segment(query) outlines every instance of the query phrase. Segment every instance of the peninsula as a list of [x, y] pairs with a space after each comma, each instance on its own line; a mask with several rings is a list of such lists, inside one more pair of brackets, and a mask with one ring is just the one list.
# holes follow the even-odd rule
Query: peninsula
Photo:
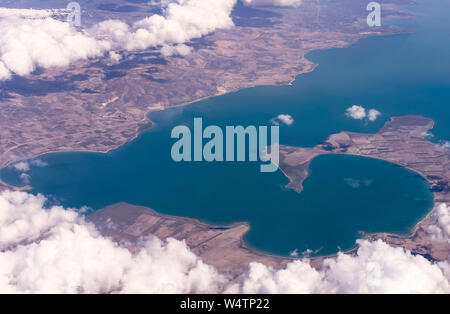
[[235, 223], [229, 226], [217, 226], [206, 224], [195, 219], [160, 214], [149, 208], [122, 203], [118, 203], [97, 211], [87, 216], [88, 220], [94, 223], [98, 230], [105, 236], [110, 237], [117, 242], [125, 244], [132, 252], [143, 237], [154, 235], [162, 239], [173, 238], [180, 240], [184, 240], [189, 248], [206, 262], [213, 265], [222, 272], [237, 275], [245, 271], [251, 262], [259, 262], [276, 268], [284, 266], [292, 259], [266, 254], [248, 247], [242, 237], [249, 231], [250, 227], [247, 223]]
[[[392, 118], [377, 134], [365, 134], [346, 132], [331, 135], [327, 141], [314, 147], [304, 148], [280, 146], [280, 168], [290, 181], [287, 187], [301, 193], [303, 181], [309, 176], [309, 166], [312, 160], [321, 154], [346, 154], [380, 159], [409, 169], [424, 177], [428, 181], [433, 192], [436, 204], [444, 203], [450, 206], [450, 149], [431, 142], [427, 138], [434, 125], [433, 120], [420, 116], [402, 116]], [[189, 218], [159, 214], [151, 209], [123, 203], [118, 203], [95, 212], [88, 216], [88, 220], [92, 221], [103, 235], [111, 237], [117, 242], [126, 243], [131, 250], [135, 249], [142, 237], [155, 235], [163, 239], [171, 237], [180, 240], [185, 240], [189, 248], [206, 262], [232, 275], [246, 269], [249, 262], [259, 262], [275, 268], [282, 268], [294, 258], [271, 255], [248, 247], [243, 238], [250, 228], [246, 222], [238, 223], [228, 226], [214, 226]], [[429, 228], [437, 223], [431, 212], [412, 229], [410, 235], [405, 236], [385, 233], [366, 233], [362, 229], [360, 233], [363, 238], [373, 241], [380, 239], [395, 247], [401, 247], [433, 261], [443, 261], [449, 258], [450, 246], [448, 242], [436, 241], [429, 232]], [[311, 266], [320, 268], [324, 259], [334, 256], [311, 257]], [[344, 253], [356, 254], [358, 246]]]
[[[346, 132], [331, 135], [328, 140], [314, 147], [308, 148], [293, 147], [280, 145], [280, 161], [279, 166], [282, 171], [289, 179], [287, 187], [301, 193], [303, 189], [303, 182], [310, 175], [309, 166], [312, 160], [320, 155], [329, 154], [338, 154], [353, 155], [379, 159], [399, 165], [417, 173], [427, 180], [434, 195], [435, 204], [445, 204], [450, 205], [450, 150], [444, 146], [433, 143], [427, 139], [429, 132], [434, 126], [433, 120], [420, 116], [401, 116], [392, 118], [375, 134], [366, 134]], [[404, 237], [397, 235], [381, 233], [377, 234], [366, 234], [362, 231], [362, 235], [372, 240], [381, 239], [394, 246], [400, 246], [435, 260], [445, 260], [450, 252], [449, 243], [442, 243], [431, 241], [426, 227], [433, 223], [432, 219], [429, 215], [415, 226], [411, 236]]]

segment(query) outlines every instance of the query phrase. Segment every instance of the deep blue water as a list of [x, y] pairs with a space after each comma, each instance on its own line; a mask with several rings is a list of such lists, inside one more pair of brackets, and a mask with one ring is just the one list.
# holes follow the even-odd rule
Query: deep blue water
[[[259, 163], [174, 163], [170, 156], [171, 145], [170, 132], [173, 126], [181, 124], [192, 126], [194, 117], [203, 117], [204, 125], [269, 125], [271, 119], [281, 113], [293, 115], [294, 125], [281, 127], [281, 144], [310, 147], [324, 140], [331, 134], [345, 130], [359, 132], [376, 132], [390, 116], [409, 114], [421, 114], [436, 120], [435, 140], [450, 139], [449, 109], [450, 99], [450, 29], [448, 21], [450, 2], [441, 0], [422, 1], [413, 10], [425, 14], [416, 19], [395, 22], [417, 30], [413, 34], [363, 39], [349, 48], [312, 52], [307, 57], [320, 65], [314, 72], [298, 76], [293, 86], [273, 87], [257, 87], [210, 99], [187, 106], [151, 114], [151, 118], [156, 124], [155, 128], [110, 154], [82, 153], [66, 153], [46, 155], [40, 158], [49, 166], [30, 168], [32, 192], [48, 195], [52, 201], [71, 207], [90, 206], [95, 209], [120, 201], [151, 207], [162, 213], [192, 217], [214, 223], [231, 223], [237, 221], [249, 221], [251, 230], [246, 239], [250, 245], [272, 253], [287, 254], [293, 250], [320, 250], [318, 254], [333, 254], [340, 248], [347, 249], [353, 246], [360, 230], [371, 232], [379, 231], [406, 232], [431, 209], [433, 200], [427, 184], [423, 179], [407, 170], [382, 161], [350, 156], [321, 156], [311, 163], [312, 175], [304, 182], [304, 190], [300, 195], [284, 188], [288, 181], [281, 173], [263, 174], [259, 172]], [[345, 109], [352, 105], [358, 105], [379, 110], [384, 114], [375, 122], [351, 120], [345, 114]], [[10, 167], [0, 172], [2, 178], [9, 183], [20, 184], [19, 173]]]

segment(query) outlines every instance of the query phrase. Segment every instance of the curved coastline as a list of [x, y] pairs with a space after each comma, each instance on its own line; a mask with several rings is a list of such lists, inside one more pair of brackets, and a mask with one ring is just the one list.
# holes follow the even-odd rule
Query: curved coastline
[[[139, 123], [131, 123], [136, 125], [135, 131], [134, 135], [123, 142], [119, 144], [111, 146], [106, 149], [77, 149], [75, 148], [45, 151], [18, 159], [9, 158], [0, 163], [0, 169], [5, 168], [15, 162], [32, 159], [51, 154], [79, 152], [108, 154], [135, 140], [141, 135], [148, 131], [152, 130], [156, 124], [149, 116], [155, 112], [185, 107], [189, 105], [209, 99], [257, 87], [272, 86], [292, 86], [299, 76], [313, 72], [320, 64], [307, 59], [307, 55], [314, 52], [336, 49], [344, 49], [352, 46], [361, 40], [376, 37], [387, 37], [410, 34], [415, 30], [395, 28], [389, 30], [387, 33], [379, 32], [360, 33], [355, 39], [348, 40], [336, 47], [321, 47], [314, 49], [307, 50], [301, 59], [305, 62], [305, 68], [300, 71], [295, 73], [291, 78], [286, 81], [272, 84], [257, 84], [231, 90], [222, 91], [218, 91], [214, 94], [175, 104], [168, 106], [157, 105], [145, 111], [143, 116]], [[5, 154], [17, 148], [13, 146], [1, 154]], [[17, 146], [22, 146], [29, 143], [25, 143]], [[3, 185], [0, 181], [0, 187]]]
[[[422, 121], [423, 121], [422, 125], [426, 125], [421, 127], [428, 127], [433, 123], [429, 122], [432, 121], [424, 118], [420, 118], [416, 117], [416, 118], [419, 122]], [[250, 248], [255, 251], [259, 251], [259, 252], [267, 254], [267, 251], [266, 252], [262, 251], [255, 247], [254, 247], [244, 242], [247, 240], [243, 239], [242, 240], [246, 247]], [[283, 165], [281, 168], [285, 174], [286, 173], [283, 168]], [[417, 222], [415, 221], [413, 222], [411, 222], [411, 224], [415, 224]], [[185, 214], [178, 215], [180, 214], [176, 214], [174, 215], [182, 216]], [[329, 256], [328, 254], [324, 254], [323, 256]], [[385, 159], [379, 158], [377, 159], [382, 160], [384, 160]], [[180, 217], [181, 221], [183, 218], [184, 217]], [[128, 201], [131, 203], [133, 203], [133, 201]], [[241, 220], [234, 220], [237, 221], [243, 221]], [[402, 166], [401, 166], [401, 168], [406, 168]], [[403, 234], [402, 234], [402, 236], [407, 236]], [[196, 217], [194, 216], [196, 215], [192, 216], [190, 217]], [[269, 255], [274, 255], [272, 254], [268, 254]], [[333, 135], [331, 138], [333, 139]], [[247, 225], [249, 226], [248, 222]], [[245, 235], [244, 233], [243, 236]]]
[[[149, 115], [156, 110], [152, 109], [145, 114], [145, 118], [141, 121], [148, 124], [152, 124], [151, 128], [141, 131], [141, 126], [137, 127], [135, 136], [124, 143], [104, 151], [77, 150], [57, 151], [50, 151], [28, 158], [26, 159], [36, 158], [40, 156], [57, 153], [87, 152], [106, 154], [111, 152], [136, 139], [141, 135], [154, 127], [155, 127], [155, 122], [150, 119]], [[158, 111], [163, 110], [186, 106], [193, 103], [210, 98], [222, 95], [224, 94], [220, 92], [214, 95], [204, 97], [167, 108], [157, 109]], [[280, 258], [284, 260], [293, 260], [287, 257], [275, 256], [252, 248], [241, 238], [244, 247], [255, 253], [262, 254], [275, 258]], [[319, 65], [308, 60], [312, 65], [310, 71], [305, 71], [297, 74], [289, 83], [277, 84], [270, 86], [291, 85], [295, 81], [298, 76], [313, 71]], [[429, 218], [430, 212], [425, 218], [418, 222], [411, 232], [411, 236], [420, 228], [421, 224]], [[328, 256], [317, 257], [318, 260], [326, 257], [332, 257], [336, 255], [326, 255]], [[411, 168], [405, 167], [415, 172], [424, 177], [424, 175]], [[6, 164], [1, 166], [1, 168], [7, 167], [13, 161], [11, 161]], [[351, 254], [357, 247], [345, 252]], [[249, 224], [244, 222], [236, 224], [243, 224], [250, 228]], [[355, 41], [342, 48], [344, 48], [352, 45], [357, 41]], [[227, 93], [237, 92], [240, 89], [233, 91], [227, 91]], [[364, 235], [368, 237], [374, 237], [374, 235]], [[376, 34], [377, 37], [378, 35], [387, 36], [383, 34]], [[14, 187], [8, 186], [9, 190]], [[366, 36], [359, 39], [370, 37]], [[384, 160], [381, 157], [377, 159]], [[282, 170], [285, 175], [287, 176], [285, 172]], [[2, 183], [0, 180], [0, 186]]]
[[[429, 213], [415, 224], [407, 235], [380, 232], [374, 233], [366, 233], [362, 231], [362, 237], [373, 240], [382, 239], [389, 243], [413, 250], [414, 243], [426, 242], [428, 246], [417, 247], [417, 254], [425, 255], [435, 260], [442, 259], [440, 248], [434, 255], [431, 241], [427, 237], [426, 227], [433, 223], [431, 217], [434, 208], [441, 203], [450, 206], [450, 167], [450, 149], [437, 145], [425, 139], [426, 133], [436, 125], [433, 120], [419, 116], [392, 117], [376, 134], [368, 134], [345, 132], [331, 135], [326, 142], [311, 148], [292, 147], [280, 145], [280, 170], [290, 180], [286, 188], [295, 190], [297, 193], [301, 193], [303, 188], [302, 183], [310, 175], [309, 164], [316, 158], [322, 155], [349, 155], [375, 159], [391, 163], [406, 169], [418, 175], [427, 182], [433, 195], [433, 207]], [[436, 169], [435, 165], [439, 165], [441, 169]]]

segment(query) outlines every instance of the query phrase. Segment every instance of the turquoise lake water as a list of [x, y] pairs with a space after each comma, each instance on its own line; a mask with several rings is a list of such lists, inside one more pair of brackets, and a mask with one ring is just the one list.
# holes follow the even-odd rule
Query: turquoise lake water
[[[181, 124], [192, 126], [194, 117], [202, 117], [205, 125], [269, 125], [272, 118], [280, 114], [291, 114], [295, 120], [294, 125], [281, 127], [280, 140], [283, 145], [312, 146], [324, 141], [330, 134], [344, 130], [358, 132], [376, 132], [392, 115], [419, 114], [435, 119], [436, 125], [433, 134], [436, 141], [450, 139], [450, 45], [449, 0], [422, 1], [412, 9], [425, 15], [412, 20], [395, 21], [397, 24], [417, 30], [413, 34], [363, 39], [349, 48], [313, 52], [308, 55], [309, 59], [320, 64], [314, 72], [298, 76], [293, 86], [273, 87], [257, 87], [210, 99], [187, 106], [151, 114], [151, 119], [157, 123], [155, 128], [129, 143], [109, 154], [85, 153], [61, 153], [39, 157], [49, 165], [45, 167], [32, 166], [29, 172], [34, 193], [42, 193], [50, 197], [51, 202], [73, 207], [89, 206], [96, 209], [121, 201], [148, 206], [162, 213], [197, 218], [210, 223], [230, 223], [238, 221], [249, 221], [252, 230], [245, 236], [251, 246], [268, 252], [287, 255], [296, 248], [300, 252], [310, 249], [320, 254], [330, 254], [353, 246], [360, 230], [368, 232], [406, 232], [431, 209], [433, 201], [428, 185], [422, 178], [407, 170], [382, 161], [350, 156], [321, 156], [311, 163], [312, 174], [304, 183], [304, 190], [300, 195], [283, 187], [289, 182], [281, 172], [268, 174], [259, 172], [259, 163], [174, 163], [170, 157], [171, 145], [170, 132], [173, 126]], [[345, 116], [345, 109], [352, 105], [358, 105], [379, 110], [384, 114], [375, 122], [355, 121]], [[1, 178], [8, 183], [21, 185], [20, 173], [10, 167], [0, 171]]]

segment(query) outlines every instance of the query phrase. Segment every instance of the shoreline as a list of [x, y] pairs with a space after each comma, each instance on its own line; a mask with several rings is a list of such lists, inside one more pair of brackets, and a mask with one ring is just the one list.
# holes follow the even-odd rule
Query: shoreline
[[[244, 239], [246, 234], [250, 231], [251, 227], [250, 222], [235, 222], [231, 224], [210, 224], [202, 221], [196, 218], [181, 216], [167, 215], [145, 206], [138, 206], [121, 202], [106, 207], [90, 214], [86, 216], [88, 220], [93, 222], [105, 236], [109, 236], [117, 241], [124, 240], [124, 234], [117, 234], [117, 229], [133, 229], [133, 225], [139, 225], [139, 229], [146, 229], [143, 225], [143, 221], [142, 216], [137, 217], [136, 221], [129, 223], [124, 227], [119, 228], [115, 227], [110, 227], [116, 231], [112, 234], [102, 228], [102, 222], [109, 221], [115, 215], [107, 212], [112, 208], [118, 210], [119, 207], [123, 214], [126, 214], [128, 210], [139, 208], [147, 212], [140, 215], [150, 215], [158, 218], [157, 224], [161, 224], [163, 229], [166, 230], [172, 226], [164, 224], [164, 220], [172, 220], [182, 225], [198, 225], [211, 230], [227, 230], [238, 229], [243, 226], [245, 230], [238, 233], [234, 239], [239, 241], [230, 244], [228, 241], [224, 244], [230, 252], [236, 254], [237, 261], [231, 262], [237, 264], [227, 270], [236, 271], [245, 267], [239, 260], [243, 252], [248, 253], [247, 258], [250, 257], [250, 261], [259, 262], [277, 269], [281, 269], [291, 262], [297, 260], [308, 260], [311, 266], [317, 269], [320, 269], [324, 260], [337, 258], [338, 254], [352, 255], [356, 254], [359, 248], [358, 243], [348, 249], [331, 254], [321, 255], [311, 255], [287, 256], [275, 254], [256, 248], [248, 244]], [[364, 233], [356, 240], [363, 240], [376, 241], [381, 239], [380, 235], [387, 237], [391, 236], [409, 239], [414, 237], [421, 227], [421, 223], [430, 217], [433, 211], [430, 211], [421, 221], [411, 228], [408, 234], [403, 235], [388, 233]], [[200, 246], [205, 245], [208, 241], [217, 239], [221, 234], [212, 236], [199, 244], [193, 246], [188, 244], [194, 237], [178, 238], [176, 232], [169, 237], [186, 241], [191, 250], [202, 257], [206, 263], [210, 263], [219, 268], [215, 260], [210, 260], [211, 256], [216, 254], [210, 254], [207, 249], [196, 251]], [[169, 238], [158, 234], [158, 229], [155, 234], [163, 240]], [[141, 237], [146, 234], [140, 230], [136, 237]], [[221, 250], [224, 247], [220, 246], [215, 249]], [[209, 258], [204, 258], [203, 254], [207, 255]], [[198, 237], [197, 233], [194, 238]], [[156, 224], [153, 220], [152, 224]], [[428, 257], [423, 254], [426, 259]]]
[[[414, 30], [398, 28], [394, 28], [396, 30], [386, 34], [381, 32], [359, 33], [359, 37], [349, 41], [343, 45], [336, 47], [330, 47], [314, 49], [305, 52], [299, 61], [304, 60], [306, 63], [306, 69], [299, 72], [295, 73], [291, 79], [277, 84], [259, 84], [236, 89], [226, 90], [226, 92], [220, 91], [214, 94], [198, 98], [170, 106], [166, 106], [160, 105], [149, 109], [144, 113], [144, 117], [138, 123], [131, 123], [137, 125], [136, 127], [134, 136], [119, 144], [115, 145], [103, 150], [101, 149], [66, 149], [46, 151], [34, 155], [28, 156], [18, 159], [5, 161], [0, 166], [0, 170], [7, 167], [16, 162], [29, 160], [50, 154], [65, 153], [92, 153], [107, 154], [122, 147], [127, 144], [135, 140], [140, 136], [153, 129], [156, 125], [156, 123], [148, 117], [155, 111], [164, 111], [170, 109], [185, 107], [194, 103], [228, 94], [235, 93], [240, 91], [257, 87], [262, 87], [267, 86], [271, 87], [284, 86], [293, 86], [298, 76], [312, 72], [320, 65], [310, 60], [306, 56], [310, 53], [317, 51], [325, 51], [333, 49], [345, 49], [357, 43], [361, 40], [380, 37], [386, 37], [412, 34]], [[142, 132], [140, 130], [143, 126], [151, 124], [151, 127]], [[5, 154], [11, 150], [16, 148], [16, 147], [7, 150], [3, 153]], [[21, 146], [27, 144], [27, 143], [18, 145]], [[142, 122], [142, 126], [138, 124]]]
[[276, 268], [283, 266], [296, 259], [291, 257], [286, 257], [259, 250], [247, 244], [244, 238], [251, 228], [249, 222], [235, 222], [231, 224], [209, 224], [195, 218], [162, 214], [149, 207], [132, 205], [128, 203], [121, 202], [106, 207], [87, 215], [86, 219], [94, 224], [103, 235], [111, 238], [115, 241], [120, 242], [124, 240], [130, 243], [129, 250], [134, 251], [139, 243], [139, 239], [146, 236], [153, 235], [163, 240], [173, 238], [185, 242], [192, 252], [201, 257], [206, 263], [214, 265], [218, 269], [232, 273], [238, 273], [247, 268], [250, 262], [260, 262]]
[[[247, 230], [240, 238], [241, 243], [241, 247], [256, 255], [263, 255], [267, 257], [283, 260], [294, 260], [299, 258], [275, 254], [253, 247], [244, 240], [245, 235], [250, 231], [251, 226], [248, 221], [240, 222], [236, 222], [230, 225], [221, 225], [209, 224], [198, 219], [187, 217], [166, 215], [152, 210], [158, 215], [168, 217], [182, 221], [196, 221], [196, 223], [211, 227], [226, 227], [245, 226]], [[384, 237], [391, 237], [407, 239], [412, 237], [420, 230], [430, 217], [436, 207], [439, 203], [439, 192], [432, 191], [433, 197], [433, 206], [425, 216], [420, 219], [413, 225], [409, 227], [406, 233], [400, 233], [378, 232], [368, 233], [363, 230], [359, 232], [361, 236], [359, 239], [364, 239], [375, 240]], [[410, 171], [415, 174], [419, 175], [429, 186], [431, 191], [433, 182], [427, 179], [426, 172], [413, 168], [407, 165], [403, 165], [378, 156], [367, 156], [344, 152], [335, 152], [323, 151], [322, 153], [318, 153], [307, 161], [308, 173], [304, 180], [311, 174], [309, 167], [310, 163], [316, 158], [321, 155], [351, 155], [363, 158], [369, 158], [392, 163]], [[334, 258], [339, 252], [334, 254], [310, 256], [310, 260], [316, 262], [328, 258]], [[280, 165], [279, 169], [289, 180], [289, 184], [296, 179]], [[428, 121], [425, 128], [431, 129], [435, 126], [435, 122], [429, 119], [416, 116], [412, 118], [420, 118]], [[341, 251], [345, 254], [352, 254], [358, 250], [358, 244], [347, 250]], [[369, 134], [355, 133], [347, 132], [350, 134], [362, 136], [373, 136], [377, 134]], [[406, 118], [404, 117], [394, 117], [386, 124], [393, 123], [398, 119]], [[29, 189], [29, 185], [17, 190], [23, 191]], [[291, 189], [296, 189], [288, 186], [287, 184], [284, 188]], [[333, 140], [333, 135], [331, 135], [328, 140]], [[437, 145], [429, 142], [434, 147]], [[296, 190], [297, 193], [301, 193], [301, 191]], [[313, 147], [305, 149], [315, 149]], [[0, 184], [5, 183], [0, 180]], [[421, 140], [427, 141], [425, 138]], [[385, 125], [381, 130], [387, 126]]]
[[[146, 125], [151, 124], [151, 126], [143, 131], [139, 131], [143, 126], [137, 126], [135, 135], [123, 143], [104, 150], [97, 150], [73, 149], [50, 151], [44, 152], [37, 155], [26, 158], [20, 160], [28, 160], [51, 154], [68, 153], [90, 153], [107, 154], [112, 152], [135, 140], [145, 133], [152, 130], [157, 124], [148, 117], [154, 112], [175, 108], [184, 107], [197, 102], [227, 94], [234, 93], [245, 89], [263, 86], [292, 86], [299, 75], [313, 72], [319, 65], [307, 59], [306, 55], [311, 52], [316, 51], [323, 51], [331, 49], [343, 49], [353, 45], [362, 39], [383, 36], [394, 36], [412, 33], [413, 30], [405, 31], [391, 34], [375, 33], [365, 33], [359, 38], [341, 47], [337, 48], [316, 49], [305, 53], [303, 58], [307, 61], [309, 66], [305, 70], [295, 74], [291, 81], [278, 84], [268, 85], [256, 85], [243, 88], [239, 88], [235, 90], [228, 90], [225, 92], [219, 92], [213, 95], [203, 97], [168, 107], [162, 106], [158, 108], [151, 109], [146, 112], [144, 118], [140, 121]], [[241, 240], [244, 246], [249, 250], [269, 256], [286, 259], [296, 260], [296, 258], [285, 257], [268, 253], [252, 247], [247, 244], [243, 238]], [[21, 188], [10, 185], [0, 180], [0, 186], [3, 185], [10, 189], [22, 191], [32, 187], [26, 186]], [[432, 213], [432, 209], [426, 217], [420, 220], [411, 230], [411, 236], [422, 222]], [[0, 169], [6, 168], [19, 160], [12, 160], [0, 165]], [[320, 259], [333, 257], [337, 254], [332, 255], [316, 256], [311, 259]], [[428, 182], [428, 181], [422, 173], [408, 167], [405, 168], [419, 174]], [[292, 179], [280, 166], [280, 170], [290, 180]], [[358, 248], [356, 247], [343, 252], [349, 254]], [[250, 224], [246, 222], [231, 224], [245, 224], [250, 231]], [[172, 216], [174, 217], [183, 218], [184, 217]], [[185, 217], [187, 219], [195, 219]], [[434, 191], [432, 196], [435, 196]], [[382, 158], [375, 158], [382, 160]]]
[[[435, 208], [441, 204], [450, 205], [450, 188], [447, 170], [450, 166], [447, 159], [450, 155], [450, 151], [417, 135], [434, 128], [435, 124], [433, 120], [419, 116], [392, 117], [376, 134], [368, 134], [348, 132], [341, 132], [330, 136], [327, 141], [314, 147], [305, 148], [280, 145], [280, 157], [279, 168], [289, 181], [285, 188], [294, 190], [297, 194], [302, 192], [302, 183], [310, 174], [309, 167], [312, 160], [322, 155], [344, 155], [375, 159], [391, 163], [408, 170], [420, 176], [428, 185], [433, 197], [433, 205], [429, 212], [414, 225], [410, 227], [407, 234], [383, 232], [368, 233], [361, 230], [361, 236], [365, 239], [373, 240], [384, 239], [390, 244], [404, 242], [404, 246], [398, 245], [407, 249], [406, 242], [410, 246], [425, 241], [427, 227], [431, 222], [431, 216]], [[435, 169], [436, 164], [444, 169]], [[419, 231], [424, 231], [418, 236]], [[422, 162], [425, 166], [419, 166]], [[419, 239], [415, 240], [416, 235]]]

